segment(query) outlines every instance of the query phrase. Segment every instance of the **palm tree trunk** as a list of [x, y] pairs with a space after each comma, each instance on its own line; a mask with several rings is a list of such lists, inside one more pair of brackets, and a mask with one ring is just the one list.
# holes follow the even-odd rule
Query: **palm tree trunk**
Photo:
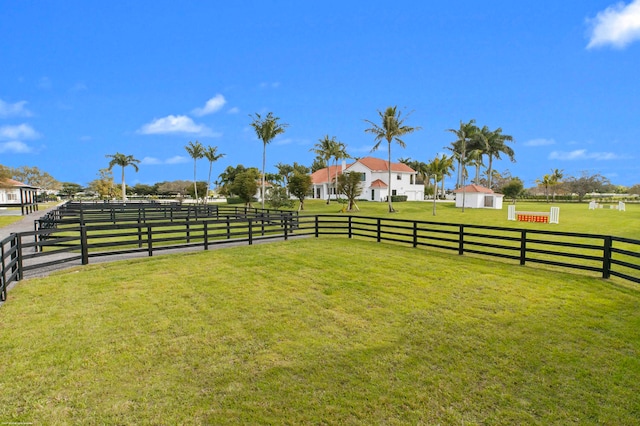
[[205, 197], [205, 202], [202, 204], [206, 204], [206, 199], [207, 199], [210, 188], [211, 180], [211, 176], [212, 166], [213, 162], [210, 162], [210, 166], [208, 175], [207, 186]]
[[433, 208], [432, 215], [435, 216], [436, 216], [436, 203], [437, 185], [437, 175], [434, 175], [434, 183]]
[[487, 178], [488, 182], [488, 188], [491, 189], [492, 189], [492, 160], [493, 156], [491, 155], [489, 155], [489, 159], [488, 174]]
[[122, 166], [122, 185], [121, 183], [122, 191], [122, 199], [124, 203], [126, 200], [126, 192], [125, 177], [124, 166]]
[[391, 140], [389, 140], [388, 143], [388, 197], [388, 208], [390, 213], [394, 212], [394, 211], [391, 198], [392, 193], [391, 168]]
[[327, 205], [330, 204], [330, 180], [331, 182], [330, 175], [330, 166], [328, 163], [327, 168]]
[[262, 169], [262, 176], [261, 189], [261, 193], [262, 209], [266, 208], [265, 207], [265, 175], [266, 153], [266, 143], [263, 143], [263, 148]]
[[196, 202], [197, 205], [198, 197], [197, 191], [196, 176], [196, 160], [194, 157], [194, 194]]

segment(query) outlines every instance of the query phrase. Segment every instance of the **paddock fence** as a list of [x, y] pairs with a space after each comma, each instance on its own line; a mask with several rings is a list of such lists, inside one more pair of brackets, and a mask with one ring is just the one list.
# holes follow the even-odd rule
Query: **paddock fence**
[[289, 211], [253, 209], [223, 205], [196, 206], [164, 205], [111, 205], [69, 203], [35, 221], [34, 231], [13, 234], [0, 242], [0, 300], [5, 300], [9, 284], [29, 276], [36, 276], [44, 271], [68, 266], [89, 264], [91, 259], [133, 255], [152, 256], [158, 252], [189, 249], [206, 250], [215, 245], [250, 244], [264, 240], [284, 240], [301, 237], [327, 237], [356, 238], [445, 252], [489, 258], [521, 265], [534, 265], [555, 270], [579, 270], [591, 276], [606, 278], [615, 277], [640, 284], [640, 240], [602, 235], [398, 219], [340, 215], [302, 215]]

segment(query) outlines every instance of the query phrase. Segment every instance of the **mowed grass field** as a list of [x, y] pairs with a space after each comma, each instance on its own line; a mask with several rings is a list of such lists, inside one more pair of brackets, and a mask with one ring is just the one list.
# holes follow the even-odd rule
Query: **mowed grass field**
[[327, 205], [325, 200], [306, 200], [305, 209], [300, 214], [346, 214], [449, 223], [473, 224], [493, 226], [582, 233], [612, 235], [640, 240], [640, 204], [626, 203], [626, 211], [620, 211], [608, 208], [589, 210], [588, 203], [554, 203], [517, 201], [516, 211], [549, 212], [551, 206], [560, 207], [559, 224], [528, 223], [508, 220], [508, 204], [505, 200], [502, 209], [464, 209], [456, 208], [453, 202], [436, 202], [436, 215], [433, 215], [433, 201], [392, 203], [396, 213], [388, 213], [387, 203], [367, 202], [358, 202], [359, 211], [340, 213], [342, 205], [334, 201]]
[[[595, 424], [637, 424], [640, 413], [640, 289], [635, 285], [472, 258], [367, 241], [323, 237], [78, 267], [41, 279], [24, 280], [11, 290], [7, 302], [0, 309], [0, 422], [31, 422], [35, 424]], [[637, 238], [637, 211], [627, 204], [628, 211], [588, 211], [587, 206], [561, 205], [560, 226], [507, 222], [506, 211], [466, 210], [464, 214], [447, 204], [438, 204], [435, 219], [428, 203], [397, 203], [392, 217], [509, 226], [529, 226], [578, 232], [576, 221], [596, 232]], [[361, 214], [387, 216], [384, 204], [360, 203]], [[338, 210], [339, 204], [309, 203], [308, 213]]]

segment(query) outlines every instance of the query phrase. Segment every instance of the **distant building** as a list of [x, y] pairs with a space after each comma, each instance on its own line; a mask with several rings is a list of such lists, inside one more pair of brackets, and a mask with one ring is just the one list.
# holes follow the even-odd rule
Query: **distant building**
[[504, 195], [496, 193], [491, 189], [478, 185], [473, 184], [454, 190], [456, 207], [463, 207], [463, 197], [464, 199], [464, 208], [481, 208], [502, 209], [503, 199]]
[[[326, 167], [317, 171], [312, 174], [313, 198], [318, 199], [337, 198], [334, 185], [336, 176], [346, 172], [353, 173], [360, 173], [362, 177], [362, 186], [363, 190], [360, 198], [372, 201], [386, 201], [389, 194], [389, 187], [388, 180], [389, 174], [388, 161], [372, 157], [364, 157], [352, 163]], [[419, 201], [424, 200], [424, 184], [417, 182], [417, 172], [405, 164], [391, 162], [391, 195], [406, 196], [408, 201]]]
[[21, 207], [22, 213], [24, 215], [32, 212], [38, 210], [37, 205], [37, 194], [38, 188], [33, 186], [28, 185], [13, 179], [4, 179], [0, 181], [0, 207]]

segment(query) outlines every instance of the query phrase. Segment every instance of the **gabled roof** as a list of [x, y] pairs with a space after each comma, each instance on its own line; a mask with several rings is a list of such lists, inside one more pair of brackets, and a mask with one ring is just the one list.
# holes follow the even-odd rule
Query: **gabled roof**
[[[330, 182], [334, 181], [336, 177], [336, 174], [339, 175], [342, 173], [342, 165], [335, 165], [327, 167], [320, 169], [313, 173], [311, 175], [312, 184], [322, 184], [327, 183], [327, 169], [329, 169], [329, 176]], [[345, 167], [347, 168], [351, 166], [351, 163]]]
[[388, 186], [386, 183], [379, 179], [376, 179], [376, 180], [372, 182], [370, 187], [373, 188], [387, 188]]
[[9, 187], [18, 188], [16, 187], [31, 188], [38, 188], [18, 181], [10, 178], [6, 178], [8, 179], [0, 179], [0, 187], [8, 188]]
[[[360, 163], [371, 170], [376, 172], [389, 170], [388, 164], [389, 164], [387, 160], [371, 157], [363, 157], [356, 161]], [[403, 163], [397, 163], [391, 162], [391, 172], [415, 173], [415, 170]]]
[[495, 192], [494, 191], [488, 188], [478, 185], [474, 184], [473, 184], [463, 187], [459, 188], [453, 191], [455, 193], [463, 193], [461, 192], [470, 193], [483, 193], [492, 194]]

